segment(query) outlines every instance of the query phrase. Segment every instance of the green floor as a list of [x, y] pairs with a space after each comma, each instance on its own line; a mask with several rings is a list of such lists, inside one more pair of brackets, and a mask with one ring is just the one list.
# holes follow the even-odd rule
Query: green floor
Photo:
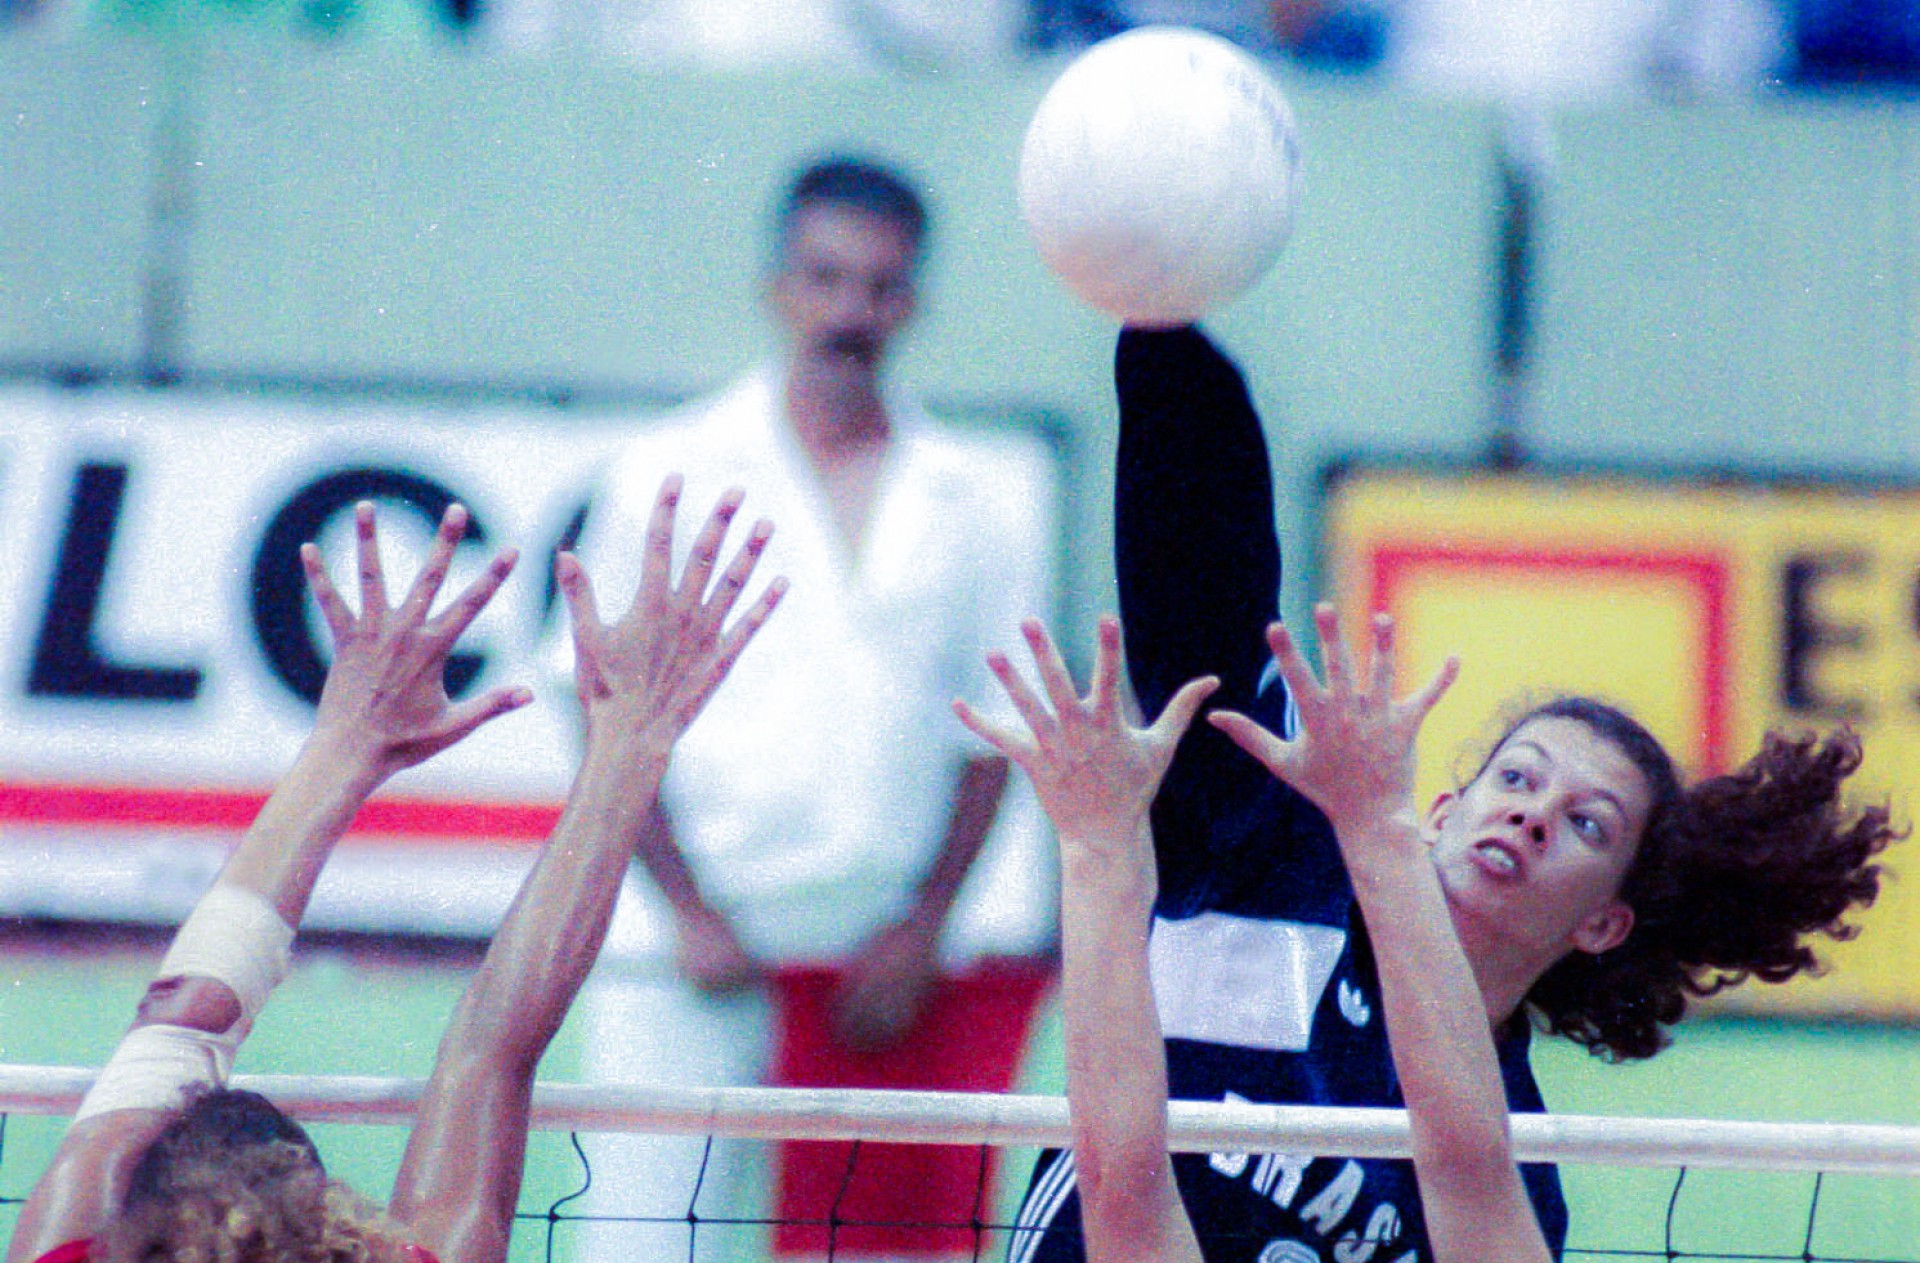
[[[1920, 1124], [1920, 1030], [1861, 1026], [1806, 1026], [1722, 1019], [1689, 1024], [1673, 1048], [1652, 1063], [1607, 1067], [1556, 1040], [1542, 1043], [1535, 1060], [1550, 1105], [1567, 1113]], [[240, 1069], [260, 1072], [423, 1075], [465, 974], [445, 965], [369, 966], [338, 953], [305, 953], [243, 1054]], [[152, 959], [137, 953], [1, 952], [7, 986], [0, 993], [0, 1062], [97, 1064], [123, 1028]], [[1812, 1177], [1689, 1173], [1674, 1214], [1674, 1248], [1683, 1255], [1719, 1258], [1803, 1258], [1813, 1191]], [[1821, 1187], [1811, 1256], [1821, 1259], [1920, 1260], [1920, 1181], [1828, 1178]], [[1602, 1258], [1600, 1251], [1665, 1251], [1665, 1226], [1674, 1174], [1585, 1168], [1566, 1172], [1574, 1224], [1569, 1258]], [[334, 1171], [370, 1195], [383, 1195], [399, 1155], [400, 1137], [393, 1128], [319, 1128], [316, 1136]], [[19, 1198], [42, 1166], [65, 1124], [60, 1120], [17, 1117], [7, 1121], [0, 1161], [0, 1197]], [[579, 1170], [564, 1135], [542, 1135], [533, 1145], [522, 1207], [539, 1212], [578, 1186]], [[1057, 1039], [1049, 1027], [1026, 1077], [1032, 1091], [1058, 1091]], [[576, 1047], [565, 1031], [543, 1068], [543, 1078], [572, 1078]], [[543, 1260], [547, 1241], [541, 1224], [531, 1222], [516, 1238], [516, 1260]], [[11, 1231], [14, 1209], [0, 1206], [0, 1228]]]

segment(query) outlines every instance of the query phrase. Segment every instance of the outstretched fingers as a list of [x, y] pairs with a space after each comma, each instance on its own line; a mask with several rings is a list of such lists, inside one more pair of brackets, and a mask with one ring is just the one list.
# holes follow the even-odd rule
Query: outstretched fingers
[[510, 686], [490, 690], [481, 696], [450, 706], [434, 729], [424, 739], [434, 750], [443, 749], [456, 743], [489, 721], [526, 705], [533, 700], [532, 691], [523, 686]]
[[688, 561], [679, 586], [679, 593], [686, 602], [697, 605], [703, 603], [731, 523], [744, 499], [744, 489], [733, 487], [724, 491], [693, 541]]
[[1457, 655], [1449, 655], [1426, 684], [1402, 703], [1417, 726], [1421, 723], [1455, 683], [1460, 672], [1460, 660]]
[[788, 590], [790, 582], [783, 576], [775, 576], [755, 601], [719, 638], [708, 683], [698, 696], [693, 708], [696, 712], [724, 679], [749, 644], [768, 620]]
[[1118, 619], [1111, 615], [1103, 615], [1097, 622], [1095, 660], [1089, 695], [1093, 703], [1093, 722], [1099, 726], [1108, 726], [1117, 719], [1119, 708], [1119, 674], [1122, 651], [1121, 629]]
[[1048, 737], [1058, 729], [1054, 716], [1036, 695], [1004, 653], [996, 650], [989, 653], [986, 658], [987, 666], [997, 679], [1016, 711], [1036, 738]]
[[495, 555], [482, 573], [471, 582], [428, 626], [427, 630], [436, 647], [443, 650], [451, 647], [465, 632], [498, 592], [517, 564], [519, 554], [517, 549], [509, 547]]
[[319, 547], [313, 542], [301, 544], [299, 555], [310, 591], [328, 627], [333, 642], [338, 645], [351, 631], [353, 615], [328, 575]]
[[371, 626], [379, 623], [387, 608], [387, 597], [375, 522], [375, 511], [372, 502], [363, 500], [355, 504], [356, 556], [361, 600], [360, 617]]
[[1288, 626], [1284, 622], [1275, 621], [1268, 626], [1267, 642], [1277, 669], [1296, 705], [1310, 707], [1327, 697], [1328, 689], [1322, 686], [1296, 643]]
[[433, 603], [450, 570], [455, 552], [466, 531], [470, 517], [464, 506], [456, 502], [448, 506], [439, 522], [427, 556], [416, 575], [397, 611], [402, 625], [420, 625], [426, 622]]
[[1313, 609], [1313, 619], [1322, 650], [1322, 663], [1326, 679], [1326, 690], [1331, 693], [1344, 693], [1354, 691], [1357, 674], [1351, 650], [1341, 635], [1337, 611], [1331, 603], [1321, 601]]
[[584, 567], [573, 552], [560, 552], [555, 559], [555, 579], [567, 607], [575, 652], [576, 681], [579, 686], [597, 692], [602, 687], [597, 673], [603, 627], [591, 581]]
[[1220, 687], [1219, 677], [1206, 676], [1189, 681], [1172, 697], [1149, 729], [1156, 739], [1170, 750], [1188, 730], [1204, 702]]
[[684, 484], [681, 476], [676, 473], [667, 476], [660, 486], [650, 517], [642, 553], [641, 577], [633, 597], [632, 610], [659, 610], [670, 590], [673, 551], [672, 544], [675, 519]]
[[711, 619], [716, 625], [724, 621], [747, 586], [773, 535], [773, 522], [763, 518], [755, 523], [747, 538], [731, 560], [705, 606]]
[[1014, 728], [996, 721], [980, 713], [964, 700], [956, 699], [952, 704], [955, 715], [965, 727], [1007, 759], [1025, 768], [1027, 758], [1034, 746]]
[[1457, 655], [1449, 655], [1425, 685], [1405, 698], [1393, 701], [1393, 693], [1396, 671], [1397, 632], [1395, 619], [1384, 611], [1374, 613], [1371, 622], [1373, 637], [1373, 693], [1382, 704], [1391, 704], [1398, 715], [1407, 720], [1417, 729], [1457, 679], [1460, 665]]
[[1064, 718], [1082, 709], [1082, 702], [1063, 659], [1046, 628], [1038, 619], [1030, 618], [1022, 621], [1021, 630], [1028, 644], [1040, 682], [1054, 714]]
[[1372, 645], [1371, 690], [1376, 697], [1390, 700], [1393, 696], [1395, 673], [1395, 624], [1392, 616], [1384, 612], [1376, 612], [1371, 619]]
[[1221, 731], [1276, 776], [1285, 779], [1296, 747], [1295, 743], [1283, 740], [1246, 715], [1229, 710], [1216, 710], [1208, 713], [1208, 722]]

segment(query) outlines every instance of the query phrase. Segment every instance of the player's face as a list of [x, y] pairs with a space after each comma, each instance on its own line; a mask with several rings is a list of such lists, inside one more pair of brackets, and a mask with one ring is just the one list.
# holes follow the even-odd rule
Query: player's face
[[827, 203], [804, 208], [793, 221], [780, 264], [770, 288], [770, 304], [789, 338], [793, 355], [808, 368], [852, 375], [870, 375], [878, 369], [892, 341], [912, 316], [915, 304], [916, 246], [907, 230], [895, 222], [857, 208]]
[[1542, 716], [1524, 723], [1501, 744], [1480, 774], [1455, 796], [1442, 797], [1430, 815], [1434, 860], [1456, 921], [1472, 921], [1477, 937], [1502, 943], [1541, 971], [1571, 951], [1602, 952], [1620, 943], [1632, 927], [1632, 911], [1618, 896], [1651, 810], [1651, 792], [1643, 773], [1620, 748], [1577, 719]]

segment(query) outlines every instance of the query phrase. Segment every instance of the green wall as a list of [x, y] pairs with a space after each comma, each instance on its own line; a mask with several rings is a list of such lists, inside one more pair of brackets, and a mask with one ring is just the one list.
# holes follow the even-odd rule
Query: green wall
[[[902, 161], [931, 188], [938, 232], [926, 307], [902, 372], [937, 398], [1043, 410], [1066, 421], [1081, 484], [1073, 571], [1075, 603], [1105, 601], [1109, 322], [1077, 305], [1041, 268], [1018, 221], [1013, 192], [1018, 140], [1048, 70], [911, 79], [651, 78], [605, 63], [470, 56], [397, 44], [326, 50], [236, 37], [216, 47], [133, 39], [72, 45], [0, 42], [0, 180], [33, 196], [0, 208], [0, 362], [136, 366], [150, 348], [181, 372], [522, 383], [681, 392], [723, 380], [766, 347], [756, 301], [767, 209], [796, 162], [831, 147], [871, 148]], [[1307, 136], [1306, 195], [1294, 244], [1273, 276], [1220, 320], [1285, 438], [1282, 458], [1310, 463], [1319, 447], [1374, 440], [1471, 451], [1484, 409], [1489, 236], [1497, 209], [1488, 153], [1491, 121], [1479, 110], [1408, 103], [1334, 81], [1289, 84]], [[143, 325], [142, 294], [160, 276], [158, 311], [178, 319]], [[1298, 521], [1302, 503], [1291, 485], [1282, 507]]]
[[[687, 391], [724, 379], [766, 345], [755, 302], [765, 211], [795, 161], [836, 145], [893, 154], [927, 181], [940, 219], [928, 306], [903, 372], [938, 398], [1041, 409], [1067, 421], [1080, 483], [1076, 601], [1104, 597], [1108, 321], [1080, 308], [1042, 271], [1019, 226], [1012, 195], [1018, 136], [1053, 67], [859, 79], [644, 76], [613, 62], [492, 55], [397, 38], [319, 45], [254, 36], [236, 22], [215, 42], [201, 29], [63, 43], [0, 39], [0, 365], [131, 367], [151, 353], [181, 371]], [[1916, 366], [1920, 104], [1798, 97], [1739, 106], [1643, 106], [1561, 117], [1542, 211], [1533, 444], [1541, 456], [1653, 465], [1728, 465], [1911, 478], [1920, 472]], [[1414, 99], [1361, 82], [1288, 76], [1308, 160], [1297, 238], [1270, 279], [1215, 322], [1245, 362], [1279, 442], [1282, 523], [1304, 538], [1314, 471], [1325, 457], [1358, 449], [1468, 456], [1482, 451], [1490, 412], [1498, 120], [1489, 110]]]

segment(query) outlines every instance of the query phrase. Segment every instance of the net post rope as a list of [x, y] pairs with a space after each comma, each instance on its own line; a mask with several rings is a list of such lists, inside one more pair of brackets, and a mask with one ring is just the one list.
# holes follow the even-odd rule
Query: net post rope
[[[532, 1127], [545, 1130], [631, 1131], [738, 1138], [1064, 1147], [1072, 1142], [1066, 1100], [1055, 1096], [796, 1088], [689, 1088], [542, 1082], [534, 1089]], [[1511, 1120], [1516, 1160], [1541, 1162], [1920, 1176], [1920, 1127], [1876, 1124], [1773, 1122], [1516, 1113]], [[1169, 1107], [1169, 1147], [1178, 1152], [1314, 1152], [1353, 1157], [1406, 1157], [1409, 1128], [1404, 1110], [1175, 1101]], [[260, 1092], [301, 1121], [404, 1125], [410, 1121], [425, 1087], [423, 1079], [358, 1076], [237, 1075], [232, 1085]], [[0, 1065], [0, 1114], [71, 1115], [99, 1070], [88, 1067]]]

